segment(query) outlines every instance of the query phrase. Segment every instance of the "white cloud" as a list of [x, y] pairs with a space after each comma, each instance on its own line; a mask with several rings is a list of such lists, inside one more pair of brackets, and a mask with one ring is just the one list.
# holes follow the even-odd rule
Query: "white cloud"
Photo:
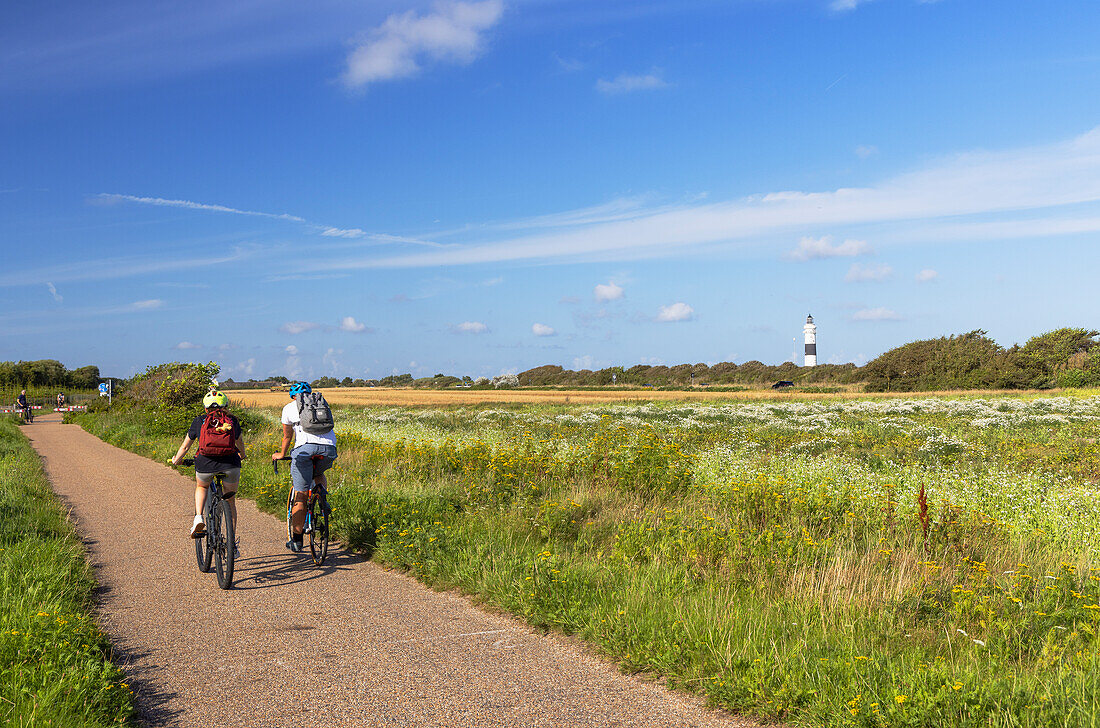
[[461, 333], [478, 334], [484, 333], [489, 329], [484, 323], [475, 321], [465, 321], [454, 327], [457, 332]]
[[332, 237], [353, 239], [365, 237], [368, 233], [359, 228], [345, 229], [333, 227], [327, 227], [322, 230], [321, 235], [327, 237]]
[[788, 252], [785, 256], [787, 259], [799, 261], [837, 257], [851, 257], [868, 254], [872, 252], [867, 243], [861, 240], [848, 239], [834, 245], [832, 236], [827, 235], [819, 238], [807, 237], [802, 237], [796, 249]]
[[280, 332], [288, 334], [295, 335], [322, 328], [321, 324], [305, 321], [291, 321], [283, 324], [279, 329]]
[[232, 371], [244, 377], [251, 377], [254, 372], [256, 362], [256, 358], [251, 358], [239, 363], [230, 369]]
[[691, 320], [693, 316], [694, 312], [693, 308], [688, 304], [681, 302], [677, 302], [667, 306], [661, 306], [658, 314], [656, 320], [660, 322], [673, 322]]
[[575, 357], [573, 360], [573, 369], [576, 370], [588, 369], [590, 370], [594, 368], [595, 364], [592, 355], [585, 355], [580, 357]]
[[438, 2], [431, 13], [419, 16], [413, 11], [391, 15], [349, 54], [343, 80], [348, 87], [361, 88], [370, 83], [414, 76], [421, 70], [421, 62], [426, 60], [464, 64], [470, 63], [483, 52], [484, 33], [498, 22], [503, 12], [503, 0], [483, 0], [479, 2]]
[[46, 285], [51, 295], [56, 302], [59, 303], [63, 302], [63, 297], [58, 293], [56, 288], [52, 282], [46, 282]]
[[556, 335], [556, 331], [553, 327], [540, 323], [534, 323], [532, 326], [532, 332], [535, 336], [544, 337]]
[[890, 265], [882, 263], [883, 264], [864, 265], [857, 262], [852, 264], [845, 277], [845, 282], [856, 282], [881, 281], [889, 278], [894, 271]]
[[130, 195], [106, 193], [101, 193], [94, 198], [102, 204], [106, 204], [122, 202], [132, 202], [151, 205], [220, 212], [285, 220], [297, 222], [306, 222], [303, 218], [293, 215], [262, 212], [244, 210], [221, 205], [201, 203], [187, 200], [161, 198], [157, 197], [142, 197]]
[[918, 282], [930, 282], [936, 280], [939, 275], [937, 271], [933, 269], [924, 269], [915, 274], [915, 280]]
[[642, 90], [647, 90], [663, 88], [669, 85], [658, 75], [651, 73], [638, 75], [621, 74], [612, 80], [599, 79], [596, 84], [596, 89], [607, 94], [625, 93]]
[[617, 300], [622, 298], [624, 294], [624, 289], [612, 281], [610, 281], [606, 284], [597, 284], [594, 289], [594, 295], [596, 300], [602, 302]]
[[189, 350], [198, 349], [202, 346], [188, 341], [181, 341], [173, 347], [173, 349], [180, 350]]
[[355, 318], [350, 316], [347, 316], [342, 319], [339, 327], [342, 331], [354, 333], [362, 333], [368, 331], [368, 327], [363, 323], [357, 322]]
[[877, 308], [862, 309], [855, 312], [852, 316], [852, 320], [857, 321], [897, 321], [902, 319], [895, 311], [882, 307], [875, 307]]
[[299, 352], [298, 348], [294, 345], [288, 345], [285, 349], [286, 353], [292, 356], [297, 356]]
[[855, 154], [861, 159], [866, 159], [877, 154], [879, 149], [873, 145], [860, 145], [855, 148]]
[[[319, 269], [403, 268], [530, 260], [558, 261], [609, 260], [681, 256], [684, 250], [713, 246], [722, 251], [737, 246], [747, 249], [777, 243], [793, 232], [810, 235], [823, 228], [875, 224], [876, 241], [888, 237], [895, 243], [942, 243], [954, 240], [917, 235], [922, 223], [940, 220], [951, 225], [1004, 223], [1008, 213], [1030, 212], [1029, 228], [1040, 237], [1046, 225], [1059, 235], [1064, 227], [1065, 205], [1100, 202], [1100, 131], [1100, 127], [1063, 142], [995, 152], [972, 152], [947, 157], [916, 171], [897, 175], [872, 186], [819, 192], [783, 191], [712, 203], [687, 203], [653, 209], [640, 208], [617, 219], [440, 249], [386, 257], [367, 254], [317, 263]], [[1091, 221], [1075, 221], [1070, 227], [1095, 229], [1095, 211]], [[966, 215], [987, 217], [982, 220], [959, 220]]]
[[129, 306], [136, 310], [151, 310], [161, 308], [164, 302], [160, 299], [148, 299], [144, 300], [136, 301]]
[[837, 12], [844, 12], [853, 10], [860, 5], [870, 2], [872, 0], [832, 0], [829, 6], [830, 10]]

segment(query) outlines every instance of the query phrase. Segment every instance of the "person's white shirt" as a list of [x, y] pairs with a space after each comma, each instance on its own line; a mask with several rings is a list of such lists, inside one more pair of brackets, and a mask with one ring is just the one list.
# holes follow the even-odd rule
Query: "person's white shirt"
[[281, 421], [283, 425], [293, 425], [295, 436], [295, 448], [305, 444], [319, 444], [336, 446], [336, 438], [334, 430], [324, 434], [317, 434], [309, 433], [303, 430], [300, 423], [300, 415], [298, 411], [298, 403], [296, 399], [292, 399], [282, 410]]

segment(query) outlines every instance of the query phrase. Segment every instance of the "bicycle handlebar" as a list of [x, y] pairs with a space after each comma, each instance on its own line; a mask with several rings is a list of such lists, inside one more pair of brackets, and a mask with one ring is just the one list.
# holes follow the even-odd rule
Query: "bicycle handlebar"
[[290, 461], [291, 457], [287, 456], [282, 458], [276, 459], [272, 458], [272, 463], [274, 472], [277, 476], [279, 474], [278, 463], [280, 461]]

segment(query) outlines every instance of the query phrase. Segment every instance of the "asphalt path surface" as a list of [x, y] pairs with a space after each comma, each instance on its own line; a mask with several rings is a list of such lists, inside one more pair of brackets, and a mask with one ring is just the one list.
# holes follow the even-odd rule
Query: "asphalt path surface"
[[434, 592], [413, 579], [384, 569], [354, 554], [334, 549], [323, 567], [314, 566], [308, 555], [285, 550], [285, 522], [258, 511], [249, 500], [238, 503], [241, 552], [233, 590], [219, 590], [214, 574], [199, 573], [188, 532], [193, 516], [193, 480], [167, 467], [102, 442], [75, 425], [60, 425], [59, 416], [47, 415], [23, 429], [43, 459], [55, 491], [69, 505], [99, 578], [100, 619], [116, 648], [116, 658], [128, 674], [143, 721], [150, 726], [246, 726], [250, 728], [287, 728], [302, 726], [744, 726], [756, 724], [703, 707], [699, 700], [626, 675], [567, 639], [540, 634], [510, 617], [483, 612], [462, 595]]

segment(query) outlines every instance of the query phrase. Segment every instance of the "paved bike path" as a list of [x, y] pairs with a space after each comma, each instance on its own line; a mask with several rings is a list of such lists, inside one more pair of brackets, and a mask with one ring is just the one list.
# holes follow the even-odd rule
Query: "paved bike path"
[[199, 574], [188, 532], [193, 510], [193, 481], [162, 465], [107, 444], [78, 428], [46, 415], [24, 430], [43, 459], [55, 491], [69, 504], [97, 572], [102, 621], [131, 680], [144, 721], [153, 726], [246, 726], [250, 728], [286, 728], [300, 726], [747, 726], [753, 723], [703, 708], [697, 700], [624, 675], [564, 639], [540, 635], [512, 618], [485, 613], [457, 594], [433, 592], [415, 580], [380, 568], [353, 554], [334, 549], [324, 567], [314, 567], [307, 555], [293, 555], [284, 548], [286, 523], [261, 512], [249, 501], [239, 503], [240, 558], [233, 590], [220, 591], [213, 574]]

